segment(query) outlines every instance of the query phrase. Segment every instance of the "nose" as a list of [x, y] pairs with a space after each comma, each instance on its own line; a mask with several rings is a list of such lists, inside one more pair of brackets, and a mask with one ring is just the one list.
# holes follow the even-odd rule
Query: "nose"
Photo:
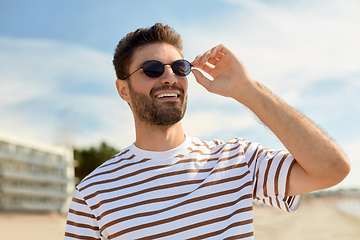
[[178, 81], [177, 77], [173, 71], [170, 65], [166, 65], [165, 64], [164, 69], [165, 67], [164, 72], [161, 76], [161, 81], [163, 84], [167, 84], [172, 85]]

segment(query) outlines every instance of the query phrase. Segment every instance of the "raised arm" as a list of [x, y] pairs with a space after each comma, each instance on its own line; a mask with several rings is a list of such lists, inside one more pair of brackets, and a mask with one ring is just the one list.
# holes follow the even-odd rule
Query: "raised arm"
[[289, 191], [289, 195], [296, 195], [330, 187], [339, 183], [346, 177], [350, 170], [350, 164], [348, 159], [341, 149], [325, 134], [315, 125], [304, 116], [299, 113], [275, 96], [264, 86], [251, 78], [242, 62], [228, 49], [223, 45], [219, 45], [204, 53], [199, 55], [192, 63], [195, 68], [201, 69], [212, 76], [214, 80], [208, 80], [198, 69], [193, 69], [193, 73], [198, 83], [204, 87], [210, 92], [224, 96], [233, 98], [253, 111], [266, 126], [275, 134], [297, 161], [292, 169], [290, 174]]

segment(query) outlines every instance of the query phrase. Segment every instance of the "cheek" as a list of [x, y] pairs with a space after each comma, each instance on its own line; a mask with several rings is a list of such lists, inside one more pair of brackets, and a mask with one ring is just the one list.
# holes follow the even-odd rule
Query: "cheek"
[[178, 79], [178, 85], [182, 87], [184, 90], [185, 91], [189, 90], [188, 89], [188, 81], [187, 77], [180, 77], [182, 78]]
[[188, 80], [187, 79], [183, 82], [182, 87], [185, 93], [189, 92], [188, 91]]
[[154, 87], [154, 85], [153, 81], [147, 80], [147, 81], [143, 79], [132, 79], [132, 81], [131, 86], [134, 91], [145, 94], [149, 94], [150, 90]]

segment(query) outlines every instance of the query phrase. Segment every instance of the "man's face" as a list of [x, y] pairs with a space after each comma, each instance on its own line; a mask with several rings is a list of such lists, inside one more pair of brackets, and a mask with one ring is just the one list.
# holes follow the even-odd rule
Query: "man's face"
[[[145, 75], [142, 69], [133, 74], [128, 81], [131, 102], [129, 102], [135, 117], [142, 122], [151, 125], [170, 126], [180, 121], [183, 117], [185, 113], [187, 101], [187, 78], [178, 76], [173, 73], [170, 65], [166, 65], [164, 73], [159, 77], [155, 78], [151, 78]], [[151, 60], [157, 60], [165, 64], [170, 64], [177, 60], [182, 59], [182, 57], [175, 47], [170, 45], [161, 43], [147, 45], [137, 50], [133, 57], [133, 61], [130, 66], [129, 71], [130, 73], [142, 66], [144, 62]]]

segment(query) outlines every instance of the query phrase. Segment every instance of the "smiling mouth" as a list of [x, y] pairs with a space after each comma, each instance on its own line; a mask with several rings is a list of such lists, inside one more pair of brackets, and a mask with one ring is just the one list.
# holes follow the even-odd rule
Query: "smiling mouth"
[[179, 95], [175, 93], [163, 93], [158, 95], [155, 97], [159, 99], [164, 98], [175, 98], [179, 97]]

